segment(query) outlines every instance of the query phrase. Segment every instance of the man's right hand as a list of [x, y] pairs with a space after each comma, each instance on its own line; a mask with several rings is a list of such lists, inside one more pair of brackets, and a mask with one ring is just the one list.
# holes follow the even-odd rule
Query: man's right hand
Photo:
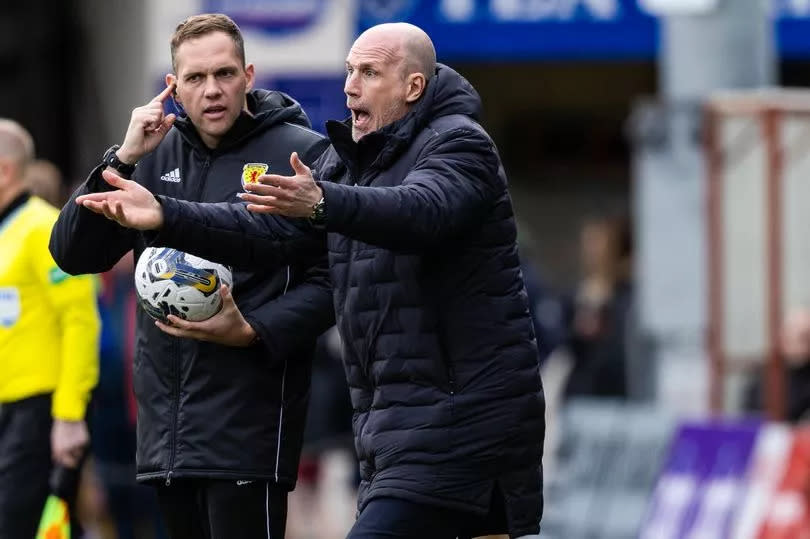
[[109, 170], [102, 171], [102, 177], [112, 186], [118, 189], [113, 191], [92, 193], [76, 197], [76, 203], [96, 213], [101, 214], [123, 226], [140, 230], [151, 230], [161, 228], [163, 224], [163, 214], [162, 207], [150, 191], [136, 182], [125, 179]]
[[169, 131], [176, 118], [174, 114], [164, 115], [164, 103], [174, 90], [175, 84], [166, 87], [166, 88], [145, 105], [134, 109], [131, 118], [124, 141], [116, 153], [118, 158], [123, 162], [129, 164], [134, 164], [145, 155], [153, 151]]

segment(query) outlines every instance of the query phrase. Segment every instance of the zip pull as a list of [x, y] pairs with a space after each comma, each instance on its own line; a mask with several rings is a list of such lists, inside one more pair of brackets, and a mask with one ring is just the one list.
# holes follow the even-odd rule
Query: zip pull
[[171, 485], [171, 477], [173, 472], [171, 471], [169, 471], [166, 478], [165, 484], [167, 487]]

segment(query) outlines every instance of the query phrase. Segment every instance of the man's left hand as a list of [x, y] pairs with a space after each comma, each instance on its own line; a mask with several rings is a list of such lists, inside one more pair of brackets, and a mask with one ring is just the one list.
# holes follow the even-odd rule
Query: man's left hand
[[228, 286], [223, 285], [220, 291], [223, 302], [222, 307], [218, 313], [209, 319], [197, 322], [188, 321], [169, 314], [168, 319], [171, 324], [166, 324], [160, 321], [156, 321], [156, 326], [169, 335], [211, 342], [228, 346], [243, 347], [250, 345], [256, 335], [255, 331], [245, 319], [234, 301]]
[[54, 419], [51, 431], [51, 441], [52, 457], [55, 462], [67, 468], [77, 468], [84, 453], [89, 443], [89, 433], [85, 421], [67, 421], [58, 419]]
[[243, 201], [248, 202], [247, 209], [253, 212], [275, 214], [290, 217], [303, 217], [307, 218], [312, 215], [314, 206], [320, 201], [323, 195], [322, 191], [315, 181], [310, 169], [299, 158], [297, 152], [291, 154], [290, 163], [296, 175], [293, 176], [266, 175], [259, 177], [259, 184], [246, 184], [245, 189], [249, 192], [240, 194]]

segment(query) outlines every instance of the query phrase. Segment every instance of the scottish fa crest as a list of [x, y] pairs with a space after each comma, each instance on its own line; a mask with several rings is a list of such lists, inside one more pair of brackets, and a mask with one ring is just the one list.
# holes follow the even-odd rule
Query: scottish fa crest
[[267, 172], [269, 165], [265, 163], [246, 163], [243, 167], [241, 182], [243, 187], [249, 184], [255, 184], [259, 183], [259, 177], [263, 175]]

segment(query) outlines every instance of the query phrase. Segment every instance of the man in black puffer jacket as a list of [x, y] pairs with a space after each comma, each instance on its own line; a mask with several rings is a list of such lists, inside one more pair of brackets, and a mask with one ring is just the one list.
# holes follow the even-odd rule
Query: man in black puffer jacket
[[493, 143], [478, 121], [481, 101], [472, 86], [452, 69], [435, 63], [435, 52], [427, 34], [409, 24], [387, 24], [372, 28], [358, 38], [347, 57], [346, 92], [352, 120], [327, 125], [333, 147], [314, 165], [314, 174], [293, 155], [294, 177], [267, 175], [243, 197], [250, 205], [200, 205], [151, 195], [137, 185], [109, 176], [118, 192], [81, 198], [79, 203], [102, 213], [109, 204], [122, 204], [122, 211], [112, 217], [129, 227], [160, 230], [147, 236], [156, 245], [169, 245], [234, 264], [276, 266], [299, 251], [295, 238], [326, 236], [337, 324], [343, 340], [345, 368], [355, 412], [353, 426], [362, 479], [359, 496], [359, 517], [349, 537], [424, 537], [451, 538], [508, 532], [513, 538], [538, 533], [542, 507], [541, 455], [544, 432], [544, 405], [537, 350], [516, 248], [516, 229], [505, 175]]
[[[133, 381], [138, 408], [137, 429], [137, 480], [154, 484], [172, 538], [232, 538], [283, 537], [286, 518], [287, 494], [295, 484], [309, 396], [311, 357], [317, 336], [332, 324], [331, 297], [322, 246], [315, 242], [317, 249], [289, 265], [265, 271], [234, 267], [233, 295], [226, 293], [221, 313], [189, 330], [184, 321], [170, 316], [173, 325], [157, 325], [139, 307]], [[110, 189], [100, 175], [111, 168], [132, 173], [133, 180], [158, 193], [196, 201], [237, 201], [252, 166], [262, 165], [278, 173], [289, 173], [289, 152], [300, 151], [307, 161], [316, 159], [329, 144], [323, 137], [309, 129], [309, 121], [299, 105], [284, 94], [252, 89], [253, 65], [245, 64], [241, 33], [231, 19], [222, 15], [199, 15], [180, 23], [171, 43], [175, 73], [167, 76], [167, 88], [147, 105], [135, 109], [123, 145], [111, 149], [74, 196]], [[64, 207], [52, 233], [50, 248], [55, 260], [68, 273], [105, 272], [132, 248], [137, 258], [146, 247], [142, 236], [70, 202]], [[163, 103], [174, 89], [188, 116], [177, 120], [163, 113]]]

